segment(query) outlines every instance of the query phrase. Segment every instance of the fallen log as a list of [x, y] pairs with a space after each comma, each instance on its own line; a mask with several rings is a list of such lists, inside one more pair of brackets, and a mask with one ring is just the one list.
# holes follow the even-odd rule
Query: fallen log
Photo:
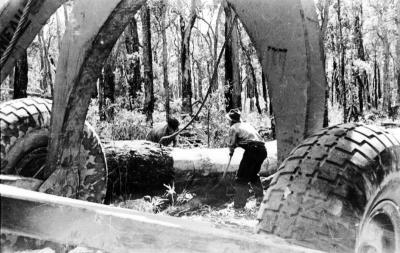
[[115, 141], [104, 144], [104, 147], [108, 169], [108, 183], [106, 201], [107, 202], [114, 196], [128, 195], [133, 193], [148, 192], [161, 187], [172, 182], [174, 177], [173, 162], [170, 148], [165, 148], [161, 149], [159, 145], [146, 141]]
[[[164, 184], [174, 185], [179, 188], [188, 188], [200, 185], [211, 185], [217, 182], [224, 170], [229, 160], [228, 148], [211, 149], [203, 148], [186, 149], [163, 147], [151, 142], [138, 140], [136, 141], [116, 141], [105, 143], [104, 148], [109, 172], [108, 201], [113, 196], [117, 196], [140, 193], [147, 193], [158, 189], [162, 189]], [[268, 158], [264, 162], [260, 174], [265, 177], [271, 175], [277, 170], [277, 150], [276, 141], [266, 142], [268, 153]], [[238, 168], [243, 153], [243, 149], [238, 148], [235, 152], [228, 170], [228, 178], [233, 175]]]

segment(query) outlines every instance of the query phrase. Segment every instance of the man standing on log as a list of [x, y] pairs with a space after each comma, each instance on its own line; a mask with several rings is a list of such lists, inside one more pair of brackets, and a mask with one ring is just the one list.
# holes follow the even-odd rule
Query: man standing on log
[[246, 203], [248, 195], [248, 185], [249, 183], [255, 195], [258, 205], [260, 204], [263, 198], [263, 190], [260, 178], [258, 174], [261, 168], [263, 162], [267, 156], [267, 151], [261, 137], [254, 127], [247, 123], [242, 121], [240, 111], [237, 109], [232, 109], [225, 117], [230, 121], [229, 138], [229, 150], [230, 148], [229, 156], [232, 157], [236, 147], [240, 147], [245, 150], [235, 178], [235, 185], [234, 208], [243, 208]]

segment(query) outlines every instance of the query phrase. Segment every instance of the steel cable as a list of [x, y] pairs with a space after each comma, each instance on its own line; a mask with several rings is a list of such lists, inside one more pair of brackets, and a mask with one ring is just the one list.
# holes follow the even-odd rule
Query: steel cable
[[0, 60], [0, 70], [1, 70], [8, 59], [12, 51], [15, 47], [17, 42], [20, 38], [25, 27], [27, 22], [29, 13], [32, 6], [33, 0], [29, 0], [25, 6], [23, 12], [23, 13], [18, 23], [18, 25], [9, 44], [6, 49], [3, 53]]

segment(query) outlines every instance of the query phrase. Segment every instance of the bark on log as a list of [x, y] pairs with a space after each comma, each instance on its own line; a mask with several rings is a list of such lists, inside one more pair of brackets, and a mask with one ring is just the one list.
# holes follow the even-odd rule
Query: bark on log
[[[202, 148], [186, 149], [160, 147], [159, 145], [148, 141], [136, 140], [138, 141], [115, 141], [104, 144], [109, 173], [109, 186], [108, 191], [109, 195], [107, 199], [111, 200], [112, 196], [117, 196], [140, 193], [148, 193], [158, 189], [162, 189], [164, 184], [170, 184], [174, 183], [176, 187], [192, 187], [207, 184], [213, 184], [219, 179], [228, 163], [229, 157], [227, 148], [211, 149]], [[268, 158], [264, 162], [260, 174], [263, 176], [268, 176], [274, 173], [277, 169], [277, 146], [276, 141], [266, 142], [266, 147], [268, 151]], [[238, 167], [243, 154], [243, 149], [238, 148], [235, 152], [230, 165], [227, 171], [230, 175], [234, 174]]]
[[114, 195], [118, 196], [141, 192], [147, 192], [157, 188], [161, 188], [165, 184], [170, 183], [174, 177], [172, 156], [170, 154], [170, 148], [160, 148], [160, 146], [154, 143], [146, 141], [116, 141], [114, 142], [106, 143], [104, 147], [107, 163], [109, 167], [109, 178], [107, 202]]

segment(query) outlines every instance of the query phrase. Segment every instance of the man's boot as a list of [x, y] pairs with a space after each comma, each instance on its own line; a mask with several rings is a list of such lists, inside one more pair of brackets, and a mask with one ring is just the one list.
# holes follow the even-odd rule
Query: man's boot
[[256, 181], [251, 183], [251, 186], [255, 196], [256, 200], [256, 205], [258, 206], [262, 203], [264, 195], [263, 193], [263, 189], [262, 184], [260, 179], [256, 180]]
[[235, 190], [234, 203], [234, 207], [235, 209], [244, 208], [246, 204], [248, 196], [248, 185], [246, 184], [235, 183]]

